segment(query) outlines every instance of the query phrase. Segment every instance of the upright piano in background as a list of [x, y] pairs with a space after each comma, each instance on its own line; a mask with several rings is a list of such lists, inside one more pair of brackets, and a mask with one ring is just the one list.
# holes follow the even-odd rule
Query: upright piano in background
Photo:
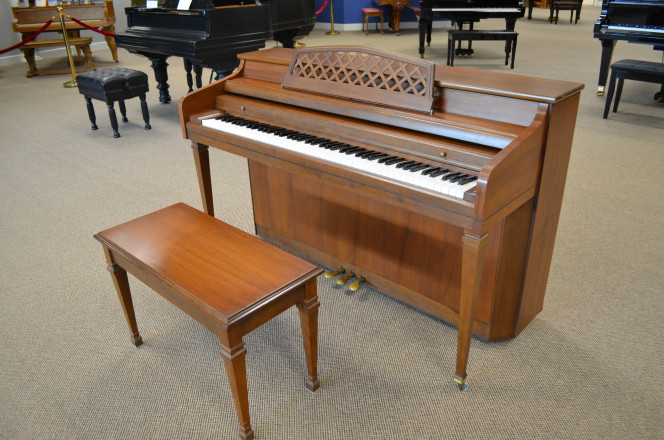
[[[57, 7], [53, 6], [46, 7], [12, 7], [14, 19], [12, 26], [14, 31], [20, 33], [23, 41], [36, 32], [52, 18], [57, 17], [44, 31], [51, 32], [62, 32], [62, 27], [59, 21]], [[63, 13], [71, 16], [93, 28], [97, 28], [110, 33], [115, 33], [115, 14], [112, 0], [108, 0], [101, 3], [78, 5], [63, 5]], [[70, 35], [77, 36], [79, 32], [86, 28], [65, 17], [65, 26]], [[114, 61], [118, 61], [116, 45], [113, 37], [108, 36], [104, 37], [110, 49]]]
[[[427, 44], [430, 45], [432, 29], [432, 23], [435, 18], [442, 18], [451, 20], [459, 29], [463, 29], [463, 24], [468, 23], [471, 31], [474, 23], [482, 19], [505, 18], [505, 30], [514, 31], [517, 18], [524, 17], [525, 8], [522, 0], [420, 0], [421, 11], [419, 22], [419, 53], [423, 57], [425, 50], [424, 44], [426, 35]], [[473, 54], [472, 49], [469, 42], [469, 47], [463, 54]]]
[[332, 269], [342, 268], [359, 281], [459, 327], [456, 379], [464, 387], [471, 332], [493, 341], [517, 336], [541, 310], [550, 267], [582, 84], [434, 65], [425, 61], [364, 48], [340, 47], [298, 49], [275, 48], [240, 55], [241, 63], [235, 73], [185, 96], [179, 103], [184, 138], [191, 140], [205, 212], [214, 216], [209, 159], [209, 146], [248, 158], [256, 233]]
[[232, 71], [238, 64], [237, 54], [263, 48], [267, 40], [273, 39], [288, 47], [293, 47], [295, 39], [306, 35], [313, 29], [315, 22], [315, 0], [309, 0], [193, 0], [189, 10], [177, 10], [178, 0], [166, 0], [162, 8], [126, 8], [128, 27], [127, 32], [116, 35], [117, 46], [145, 56], [151, 60], [160, 93], [160, 101], [165, 103], [170, 101], [166, 58], [170, 56], [183, 57], [190, 92], [193, 87], [191, 72], [193, 67], [196, 77], [196, 86], [201, 88], [201, 73], [204, 66], [217, 72], [217, 77]]
[[[597, 94], [601, 96], [604, 92], [612, 56], [615, 45], [618, 40], [653, 45], [655, 49], [664, 50], [664, 0], [603, 0], [601, 14], [594, 26], [594, 37], [600, 40], [602, 47], [602, 51]], [[664, 99], [664, 91], [661, 98]]]

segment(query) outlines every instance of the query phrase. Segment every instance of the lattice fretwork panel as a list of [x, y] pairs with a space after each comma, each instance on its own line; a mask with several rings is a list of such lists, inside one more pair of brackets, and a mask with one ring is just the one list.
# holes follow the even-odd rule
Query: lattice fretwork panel
[[283, 82], [284, 87], [331, 95], [340, 97], [427, 112], [431, 111], [433, 82], [433, 65], [428, 62], [365, 48], [353, 47], [344, 47], [322, 48], [299, 49], [295, 55], [288, 73]]

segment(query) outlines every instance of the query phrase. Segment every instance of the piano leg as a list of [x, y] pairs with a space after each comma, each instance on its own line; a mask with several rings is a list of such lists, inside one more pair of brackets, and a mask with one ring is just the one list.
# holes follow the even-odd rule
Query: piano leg
[[192, 145], [193, 153], [199, 184], [202, 202], [204, 210], [207, 214], [214, 217], [214, 210], [213, 203], [209, 158], [209, 147], [206, 145], [194, 143]]
[[430, 34], [432, 22], [430, 18], [421, 16], [418, 24], [419, 36], [419, 53], [421, 58], [425, 57], [424, 56], [425, 48], [424, 44], [425, 42], [425, 36], [427, 37], [430, 45], [431, 32]]
[[617, 40], [607, 39], [600, 39], [602, 46], [602, 52], [600, 66], [597, 95], [599, 96], [603, 96], [605, 92], [605, 87], [611, 62], [613, 51]]
[[158, 83], [157, 87], [160, 92], [160, 96], [159, 100], [163, 103], [167, 103], [171, 101], [170, 95], [168, 91], [169, 87], [168, 82], [168, 77], [167, 68], [168, 64], [166, 61], [167, 56], [157, 56], [151, 55], [147, 57], [151, 60], [155, 76], [155, 78]]
[[186, 73], [186, 77], [188, 88], [188, 92], [192, 92], [193, 90], [193, 80], [191, 72], [192, 70], [192, 61], [186, 58], [183, 58], [184, 66]]
[[195, 80], [196, 88], [198, 89], [202, 87], [202, 76], [203, 66], [200, 64], [195, 64], [194, 63], [193, 68], [195, 75]]
[[480, 236], [469, 230], [466, 230], [462, 239], [463, 245], [461, 286], [460, 297], [456, 372], [454, 376], [454, 380], [462, 391], [469, 387], [466, 380], [467, 375], [466, 371], [470, 348], [476, 306], [480, 285], [484, 256], [488, 235]]

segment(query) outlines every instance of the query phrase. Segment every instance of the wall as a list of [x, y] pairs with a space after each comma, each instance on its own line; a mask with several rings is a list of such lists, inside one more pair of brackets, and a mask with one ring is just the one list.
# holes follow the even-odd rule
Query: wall
[[[335, 29], [344, 30], [361, 30], [361, 9], [365, 7], [378, 7], [370, 0], [329, 0], [323, 12], [317, 16], [317, 23], [323, 25], [322, 28], [330, 28], [331, 21], [330, 16], [331, 3], [333, 1]], [[410, 8], [405, 8], [401, 18], [401, 23], [400, 27], [407, 28], [413, 28], [417, 27], [417, 22], [416, 17]], [[320, 9], [326, 0], [316, 0], [316, 10]], [[412, 5], [419, 5], [419, 0], [412, 0]], [[387, 27], [388, 16], [386, 12], [385, 17], [385, 27]], [[381, 8], [387, 9], [385, 6]]]

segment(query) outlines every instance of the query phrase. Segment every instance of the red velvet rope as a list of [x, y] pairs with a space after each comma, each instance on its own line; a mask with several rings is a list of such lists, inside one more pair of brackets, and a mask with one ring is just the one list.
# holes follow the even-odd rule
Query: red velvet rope
[[27, 38], [16, 44], [12, 46], [5, 49], [0, 50], [0, 55], [18, 48], [22, 46], [35, 38], [47, 28], [53, 21], [53, 19], [52, 19], [47, 22], [36, 32]]
[[316, 15], [319, 15], [324, 10], [327, 5], [329, 0], [325, 0], [325, 1], [321, 8], [317, 11], [316, 10]]
[[95, 28], [88, 25], [69, 15], [67, 15], [67, 17], [76, 23], [88, 29], [106, 36], [112, 37], [115, 35], [112, 33], [106, 32]]

